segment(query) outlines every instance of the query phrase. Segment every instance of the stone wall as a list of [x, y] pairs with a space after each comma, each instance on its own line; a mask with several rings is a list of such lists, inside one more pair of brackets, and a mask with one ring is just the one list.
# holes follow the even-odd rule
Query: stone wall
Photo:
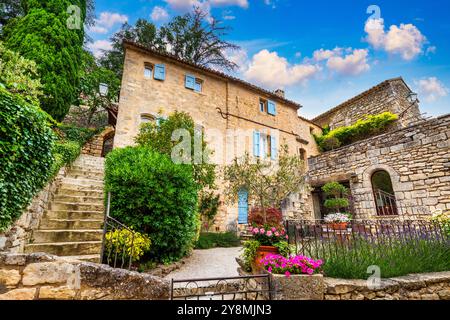
[[0, 233], [0, 251], [20, 252], [24, 252], [24, 247], [29, 241], [32, 235], [32, 231], [38, 228], [45, 211], [52, 200], [60, 184], [62, 179], [66, 176], [67, 168], [63, 167], [55, 178], [34, 197], [30, 205], [22, 214], [18, 220], [11, 225], [4, 233]]
[[440, 272], [438, 273], [416, 274], [400, 277], [386, 279], [382, 279], [379, 286], [375, 288], [369, 288], [366, 280], [349, 280], [328, 278], [324, 278], [326, 289], [324, 300], [450, 300], [450, 272]]
[[398, 207], [403, 210], [402, 214], [428, 214], [438, 210], [450, 210], [450, 114], [403, 129], [388, 133], [365, 140], [310, 158], [309, 163], [308, 182], [314, 186], [320, 186], [331, 181], [350, 181], [351, 192], [354, 200], [355, 218], [365, 219], [377, 216], [371, 182], [371, 175], [378, 170], [386, 170], [390, 175]]
[[170, 288], [170, 282], [150, 275], [119, 269], [114, 269], [105, 265], [70, 260], [44, 254], [22, 254], [0, 253], [0, 300], [42, 300], [46, 299], [69, 300], [165, 300], [169, 298]]
[[82, 147], [82, 154], [90, 155], [93, 156], [98, 157], [102, 157], [103, 155], [103, 151], [104, 141], [107, 139], [114, 137], [114, 128], [110, 127], [105, 128], [100, 134], [96, 135]]
[[374, 115], [389, 111], [396, 114], [400, 114], [405, 110], [405, 114], [399, 119], [397, 128], [406, 127], [421, 118], [418, 103], [408, 109], [411, 105], [407, 98], [411, 91], [402, 78], [397, 78], [385, 81], [369, 90], [351, 99], [315, 118], [313, 121], [324, 127], [328, 125], [332, 129], [353, 124], [358, 120], [363, 118], [367, 115]]

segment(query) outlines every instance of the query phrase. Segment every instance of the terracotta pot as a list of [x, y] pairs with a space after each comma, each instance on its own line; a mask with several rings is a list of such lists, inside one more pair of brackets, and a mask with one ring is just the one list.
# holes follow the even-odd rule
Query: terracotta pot
[[271, 246], [260, 246], [257, 251], [255, 259], [253, 265], [253, 271], [258, 273], [262, 272], [263, 268], [261, 264], [260, 265], [260, 260], [271, 254], [279, 254], [279, 251], [277, 247]]
[[347, 221], [342, 223], [333, 223], [329, 224], [332, 230], [346, 230], [348, 225]]

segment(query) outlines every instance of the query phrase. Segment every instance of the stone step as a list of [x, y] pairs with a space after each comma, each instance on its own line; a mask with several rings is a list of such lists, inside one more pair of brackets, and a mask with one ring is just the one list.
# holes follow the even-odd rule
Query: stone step
[[71, 170], [66, 177], [68, 178], [75, 179], [80, 179], [78, 178], [85, 179], [99, 180], [103, 181], [104, 177], [104, 173], [103, 172], [97, 173], [99, 172], [88, 172], [75, 170]]
[[89, 255], [71, 256], [65, 256], [64, 258], [65, 260], [74, 261], [80, 261], [96, 263], [100, 263], [100, 252], [99, 254]]
[[71, 219], [73, 220], [65, 219], [43, 219], [40, 225], [40, 230], [77, 230], [102, 229], [103, 225], [103, 219]]
[[45, 212], [45, 215], [43, 220], [48, 219], [54, 219], [75, 220], [79, 220], [94, 219], [103, 220], [105, 215], [103, 211], [88, 211], [66, 210], [50, 210]]
[[56, 194], [54, 200], [52, 201], [59, 202], [63, 202], [82, 203], [86, 203], [103, 204], [104, 200], [104, 197], [100, 196], [99, 197], [93, 196], [84, 196], [68, 195]]
[[102, 241], [103, 231], [104, 230], [98, 229], [96, 230], [37, 230], [33, 232], [33, 243], [37, 244], [40, 243], [48, 243], [71, 242]]
[[96, 211], [103, 212], [104, 208], [104, 204], [92, 203], [80, 203], [64, 202], [54, 201], [50, 203], [49, 209], [51, 210], [60, 211], [64, 210], [73, 211]]
[[87, 241], [83, 242], [70, 242], [48, 243], [38, 243], [25, 245], [25, 253], [46, 253], [55, 255], [60, 256], [70, 256], [89, 255], [100, 254], [102, 245], [102, 241]]
[[65, 188], [62, 188], [58, 189], [56, 195], [70, 196], [85, 197], [99, 197], [104, 198], [104, 194], [103, 190], [88, 189], [82, 190], [75, 188], [63, 187]]
[[103, 180], [90, 179], [86, 178], [78, 178], [66, 177], [62, 179], [61, 184], [63, 185], [82, 186], [102, 187], [104, 186]]
[[82, 167], [83, 168], [87, 167], [94, 168], [104, 168], [105, 165], [104, 160], [104, 159], [98, 161], [96, 160], [88, 160], [78, 159], [74, 162], [73, 162], [72, 166]]
[[70, 167], [70, 171], [84, 172], [91, 173], [100, 173], [104, 174], [104, 168], [103, 166], [99, 167], [93, 166], [88, 166], [90, 165], [84, 166], [73, 165]]
[[103, 186], [94, 186], [84, 185], [86, 186], [81, 185], [63, 184], [62, 183], [58, 189], [57, 193], [65, 192], [80, 191], [85, 192], [83, 191], [92, 192], [99, 192], [103, 193], [105, 191], [104, 190]]

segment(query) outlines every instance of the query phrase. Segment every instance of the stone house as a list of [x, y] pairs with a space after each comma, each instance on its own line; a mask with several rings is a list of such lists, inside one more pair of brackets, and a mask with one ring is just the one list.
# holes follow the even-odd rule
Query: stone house
[[[247, 151], [254, 156], [276, 159], [278, 145], [287, 143], [290, 153], [303, 158], [308, 169], [308, 180], [313, 189], [293, 196], [283, 204], [283, 213], [289, 219], [303, 219], [322, 218], [324, 214], [320, 189], [323, 184], [330, 181], [340, 181], [351, 187], [352, 211], [357, 219], [378, 216], [395, 216], [414, 213], [407, 210], [401, 211], [400, 201], [411, 200], [408, 204], [417, 211], [425, 206], [427, 213], [437, 209], [450, 209], [450, 183], [449, 160], [450, 117], [446, 116], [428, 121], [422, 118], [417, 101], [409, 102], [412, 92], [402, 78], [388, 80], [311, 120], [299, 116], [301, 105], [286, 98], [282, 89], [272, 92], [212, 69], [182, 61], [170, 55], [159, 53], [126, 40], [124, 44], [126, 53], [114, 141], [114, 149], [132, 145], [142, 123], [165, 117], [177, 110], [189, 113], [199, 127], [205, 130], [215, 154], [215, 162], [222, 166]], [[332, 129], [351, 124], [368, 114], [377, 114], [388, 111], [399, 115], [399, 120], [389, 134], [382, 135], [325, 153], [320, 152], [312, 134], [321, 134], [323, 127], [328, 126]], [[244, 193], [238, 205], [232, 206], [222, 205], [216, 221], [217, 231], [247, 223], [248, 207]], [[372, 183], [374, 173], [386, 180], [386, 172], [392, 181], [391, 188], [375, 188]], [[390, 200], [390, 206], [381, 211]], [[380, 199], [374, 191], [380, 191]]]

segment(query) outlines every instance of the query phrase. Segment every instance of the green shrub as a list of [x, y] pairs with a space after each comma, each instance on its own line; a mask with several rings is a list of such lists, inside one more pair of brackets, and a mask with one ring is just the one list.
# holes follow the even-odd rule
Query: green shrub
[[164, 262], [170, 262], [182, 258], [193, 248], [199, 221], [197, 210], [197, 197], [198, 187], [193, 178], [192, 168], [187, 165], [178, 165], [173, 163], [168, 156], [159, 154], [146, 147], [128, 147], [123, 149], [117, 149], [108, 154], [106, 161], [105, 184], [106, 191], [111, 193], [111, 215], [126, 225], [141, 233], [148, 235], [153, 243], [148, 258]]
[[76, 160], [80, 153], [82, 148], [79, 143], [72, 141], [60, 141], [62, 140], [56, 142], [54, 146], [53, 153], [55, 160], [52, 166], [52, 175], [56, 175], [58, 173], [59, 169], [66, 165], [70, 164]]
[[385, 112], [377, 115], [369, 115], [350, 126], [342, 127], [329, 131], [330, 132], [324, 130], [323, 136], [315, 136], [316, 141], [322, 150], [327, 151], [337, 148], [337, 144], [344, 146], [360, 140], [362, 140], [374, 135], [382, 133], [386, 128], [398, 119], [398, 115], [389, 112]]
[[223, 248], [234, 247], [240, 247], [240, 240], [235, 233], [231, 232], [227, 232], [225, 233], [201, 233], [199, 238], [196, 244], [196, 249], [209, 249], [219, 247]]
[[57, 127], [63, 134], [64, 135], [63, 139], [75, 142], [82, 146], [86, 143], [97, 134], [101, 132], [104, 128], [94, 129], [79, 127], [72, 125], [61, 124]]
[[22, 212], [29, 204], [33, 197], [45, 184], [51, 176], [54, 158], [52, 152], [56, 138], [49, 125], [51, 119], [47, 114], [37, 107], [27, 103], [18, 96], [10, 94], [0, 87], [0, 230], [6, 229]]
[[[348, 189], [343, 185], [337, 182], [331, 182], [326, 184], [322, 187], [322, 191], [325, 193], [328, 198], [324, 203], [324, 206], [329, 209], [334, 210], [334, 212], [339, 212], [341, 208], [345, 208], [349, 207], [349, 201], [347, 198], [348, 193]], [[333, 197], [331, 199], [328, 197]]]
[[258, 249], [261, 245], [259, 241], [255, 240], [249, 240], [244, 243], [243, 247], [243, 252], [241, 257], [242, 257], [246, 271], [251, 272], [252, 270], [252, 265], [256, 257]]

